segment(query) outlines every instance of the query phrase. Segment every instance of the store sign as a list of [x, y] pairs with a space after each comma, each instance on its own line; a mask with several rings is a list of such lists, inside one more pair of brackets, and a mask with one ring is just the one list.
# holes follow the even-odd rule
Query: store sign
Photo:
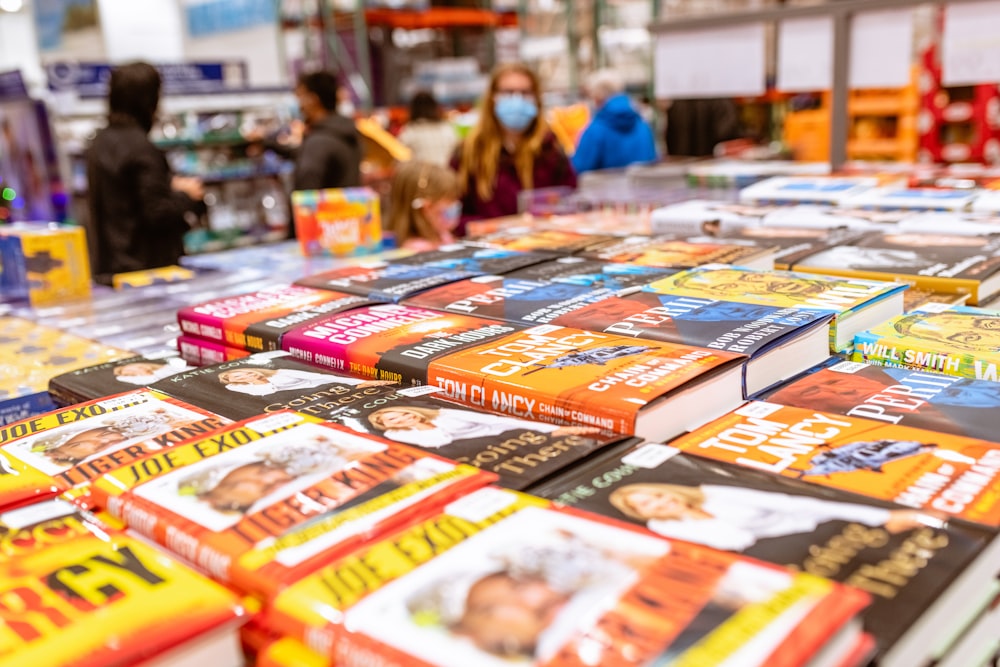
[[[247, 87], [247, 69], [245, 63], [234, 61], [218, 63], [189, 63], [156, 65], [163, 82], [163, 94], [170, 95], [216, 93], [243, 89]], [[82, 98], [106, 96], [113, 66], [105, 63], [64, 63], [52, 63], [46, 67], [49, 89], [58, 92], [72, 92]]]
[[779, 25], [777, 63], [776, 88], [781, 91], [792, 92], [829, 90], [832, 86], [833, 19], [829, 17], [808, 17], [781, 21]]
[[765, 93], [765, 24], [754, 24], [686, 32], [668, 32], [657, 36], [654, 58], [655, 92], [658, 98], [674, 99], [740, 96], [756, 96]]
[[0, 72], [0, 101], [19, 100], [27, 99], [29, 97], [27, 88], [20, 70], [14, 70], [12, 71]]

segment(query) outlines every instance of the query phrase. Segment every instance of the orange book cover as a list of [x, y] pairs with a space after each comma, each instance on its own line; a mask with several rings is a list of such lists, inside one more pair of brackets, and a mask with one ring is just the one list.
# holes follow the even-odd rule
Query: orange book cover
[[208, 438], [139, 461], [129, 467], [104, 476], [95, 484], [108, 495], [107, 507], [112, 514], [221, 581], [266, 599], [282, 586], [296, 580], [341, 551], [357, 546], [384, 530], [434, 511], [438, 505], [495, 479], [493, 475], [412, 448], [350, 432], [305, 415], [284, 411], [240, 422]]
[[[705, 408], [717, 409], [716, 417], [739, 405], [742, 399], [740, 387], [734, 395], [728, 373], [736, 369], [736, 384], [741, 386], [740, 372], [745, 355], [657, 341], [635, 339], [617, 335], [546, 325], [520, 332], [434, 360], [429, 366], [428, 383], [442, 388], [450, 399], [491, 411], [533, 420], [594, 426], [621, 433], [667, 438], [698, 424], [680, 423], [685, 415], [674, 414], [672, 424], [666, 418], [644, 429], [645, 415], [662, 399], [689, 390], [704, 382], [728, 376]], [[692, 407], [691, 417], [704, 423], [707, 419]]]
[[148, 545], [100, 523], [63, 501], [48, 501], [0, 514], [3, 551], [0, 566], [3, 605], [0, 632], [0, 667], [48, 666], [53, 667], [99, 667], [142, 664], [216, 631], [230, 633], [231, 651], [236, 653], [236, 627], [245, 617], [236, 595]]
[[138, 390], [73, 406], [0, 427], [0, 509], [14, 507], [73, 489], [76, 500], [87, 507], [92, 503], [87, 490], [92, 482], [106, 472], [123, 467], [152, 452], [171, 448], [184, 441], [210, 433], [229, 424], [231, 420], [151, 390]]
[[584, 252], [583, 256], [614, 262], [630, 263], [648, 266], [685, 268], [717, 263], [768, 269], [772, 268], [776, 247], [757, 247], [725, 242], [699, 243], [667, 237], [634, 236], [597, 244]]
[[754, 401], [705, 426], [670, 443], [675, 447], [690, 453], [780, 475], [797, 478], [926, 511], [955, 516], [992, 527], [1000, 526], [1000, 445], [986, 441], [860, 418]]
[[387, 667], [501, 667], [516, 664], [552, 667], [675, 665], [694, 666], [729, 664], [791, 667], [806, 664], [830, 636], [854, 619], [870, 598], [864, 593], [824, 579], [692, 544], [671, 541], [621, 523], [511, 492], [488, 487], [452, 503], [436, 516], [335, 561], [313, 575], [282, 591], [266, 613], [275, 626], [340, 664], [378, 664]]

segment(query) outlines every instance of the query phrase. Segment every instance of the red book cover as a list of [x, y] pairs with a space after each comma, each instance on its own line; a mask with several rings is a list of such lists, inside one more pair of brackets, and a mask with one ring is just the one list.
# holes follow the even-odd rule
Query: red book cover
[[297, 358], [311, 364], [357, 377], [413, 385], [427, 384], [427, 369], [432, 360], [481, 343], [507, 335], [525, 327], [466, 315], [444, 313], [402, 305], [386, 304], [357, 309], [291, 330], [283, 338], [283, 348]]
[[177, 347], [181, 358], [188, 363], [198, 366], [215, 364], [245, 357], [251, 354], [249, 351], [209, 340], [197, 338], [192, 336], [181, 335], [177, 339]]

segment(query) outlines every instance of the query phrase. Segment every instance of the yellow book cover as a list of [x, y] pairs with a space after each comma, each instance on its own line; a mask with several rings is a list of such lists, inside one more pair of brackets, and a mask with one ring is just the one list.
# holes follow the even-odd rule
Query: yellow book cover
[[24, 299], [34, 306], [87, 297], [91, 292], [91, 276], [84, 228], [66, 225], [29, 223], [22, 223], [0, 230], [0, 256], [3, 266], [3, 278], [0, 284], [7, 295], [16, 299]]
[[101, 524], [63, 501], [49, 501], [0, 514], [0, 585], [3, 589], [0, 631], [0, 667], [50, 666], [98, 667], [139, 664], [212, 632], [233, 631], [242, 620], [243, 612], [235, 595], [150, 546]]

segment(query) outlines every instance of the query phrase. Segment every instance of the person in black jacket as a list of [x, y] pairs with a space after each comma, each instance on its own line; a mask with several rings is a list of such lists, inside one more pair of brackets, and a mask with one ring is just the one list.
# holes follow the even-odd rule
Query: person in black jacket
[[337, 79], [330, 72], [319, 71], [300, 75], [295, 90], [301, 113], [306, 125], [300, 144], [294, 153], [295, 165], [293, 180], [293, 190], [310, 190], [332, 188], [357, 187], [360, 183], [361, 140], [353, 120], [337, 113], [338, 95]]
[[184, 253], [183, 236], [189, 228], [188, 216], [203, 211], [203, 188], [199, 179], [171, 175], [165, 156], [148, 138], [159, 101], [161, 80], [156, 69], [147, 63], [132, 63], [115, 68], [110, 79], [108, 125], [97, 134], [86, 154], [90, 217], [86, 226], [92, 273], [96, 281], [110, 284], [112, 274], [155, 268], [175, 264]]

